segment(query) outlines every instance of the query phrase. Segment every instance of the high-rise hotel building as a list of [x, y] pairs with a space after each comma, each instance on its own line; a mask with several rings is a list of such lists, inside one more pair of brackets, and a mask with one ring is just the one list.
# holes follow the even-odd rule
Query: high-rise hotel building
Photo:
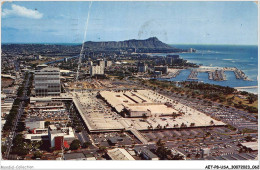
[[60, 79], [60, 72], [59, 68], [53, 68], [47, 67], [40, 70], [35, 70], [34, 81], [35, 86], [35, 90], [36, 96], [42, 96], [40, 97], [49, 96], [59, 96], [61, 92]]

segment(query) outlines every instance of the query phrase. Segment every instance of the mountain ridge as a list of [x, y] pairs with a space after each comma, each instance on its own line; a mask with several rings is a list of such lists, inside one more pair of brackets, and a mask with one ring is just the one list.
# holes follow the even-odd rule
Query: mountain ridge
[[156, 37], [150, 37], [150, 38], [142, 40], [133, 39], [121, 41], [100, 41], [102, 42], [88, 41], [84, 42], [84, 46], [87, 48], [145, 48], [150, 49], [148, 48], [157, 49], [176, 49], [176, 48], [169, 46], [171, 45], [166, 44], [161, 41]]

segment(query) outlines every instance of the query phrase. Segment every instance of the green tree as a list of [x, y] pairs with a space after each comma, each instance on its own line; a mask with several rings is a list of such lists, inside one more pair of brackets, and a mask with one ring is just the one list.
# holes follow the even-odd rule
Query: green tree
[[46, 121], [44, 124], [46, 129], [47, 128], [48, 128], [50, 124], [50, 121]]
[[252, 136], [249, 135], [245, 137], [245, 140], [248, 142], [254, 141], [253, 140]]
[[157, 156], [162, 160], [168, 159], [167, 158], [168, 156], [172, 156], [171, 151], [169, 150], [164, 146], [160, 146], [155, 150], [157, 151], [155, 151]]
[[142, 117], [143, 119], [147, 119], [148, 117], [145, 112], [144, 114], [143, 112]]
[[100, 146], [99, 149], [100, 152], [105, 153], [107, 150], [108, 149], [104, 146]]
[[159, 139], [156, 144], [158, 146], [164, 146], [165, 143], [160, 139]]
[[4, 145], [1, 145], [1, 149], [2, 155], [7, 149], [8, 148]]
[[190, 158], [191, 156], [191, 154], [189, 154], [188, 153], [187, 158]]
[[195, 156], [195, 158], [199, 158], [200, 156], [200, 154], [198, 152]]
[[191, 123], [190, 126], [190, 127], [194, 127], [195, 125], [195, 123]]
[[76, 132], [80, 132], [84, 129], [81, 127], [77, 127], [76, 130]]
[[23, 122], [18, 122], [17, 131], [20, 132], [24, 131], [25, 129], [25, 123]]
[[80, 141], [76, 139], [75, 140], [74, 139], [70, 145], [70, 150], [77, 150], [80, 146]]
[[257, 99], [258, 98], [254, 95], [250, 94], [247, 98], [248, 102], [249, 100], [249, 104], [250, 104], [254, 103]]
[[172, 159], [173, 160], [184, 160], [184, 156], [179, 154], [179, 153], [175, 155], [174, 155]]
[[41, 152], [37, 151], [35, 152], [34, 153], [33, 159], [34, 157], [34, 159], [39, 158], [41, 158], [43, 154]]
[[18, 154], [19, 156], [23, 156], [28, 154], [29, 152], [30, 151], [21, 146], [17, 146], [19, 147], [15, 147], [13, 148], [11, 153], [14, 154]]
[[84, 142], [82, 147], [85, 148], [87, 148], [92, 145], [91, 142]]

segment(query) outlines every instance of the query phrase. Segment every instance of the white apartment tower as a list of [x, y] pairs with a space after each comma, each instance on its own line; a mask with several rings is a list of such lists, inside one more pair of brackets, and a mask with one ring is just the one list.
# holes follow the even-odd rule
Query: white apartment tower
[[90, 74], [91, 76], [98, 75], [103, 75], [104, 73], [104, 67], [102, 66], [91, 66], [90, 70]]

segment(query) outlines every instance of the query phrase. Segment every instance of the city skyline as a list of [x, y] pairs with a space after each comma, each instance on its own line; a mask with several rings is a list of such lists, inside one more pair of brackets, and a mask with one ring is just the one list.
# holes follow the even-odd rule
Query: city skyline
[[[130, 39], [145, 39], [151, 37], [155, 37], [168, 44], [202, 44], [257, 45], [258, 24], [257, 17], [257, 5], [253, 2], [156, 2], [100, 2], [94, 1], [90, 10], [90, 15], [87, 36], [85, 41], [120, 41]], [[82, 43], [89, 6], [89, 2], [8, 2], [3, 4], [2, 9], [2, 43]]]

